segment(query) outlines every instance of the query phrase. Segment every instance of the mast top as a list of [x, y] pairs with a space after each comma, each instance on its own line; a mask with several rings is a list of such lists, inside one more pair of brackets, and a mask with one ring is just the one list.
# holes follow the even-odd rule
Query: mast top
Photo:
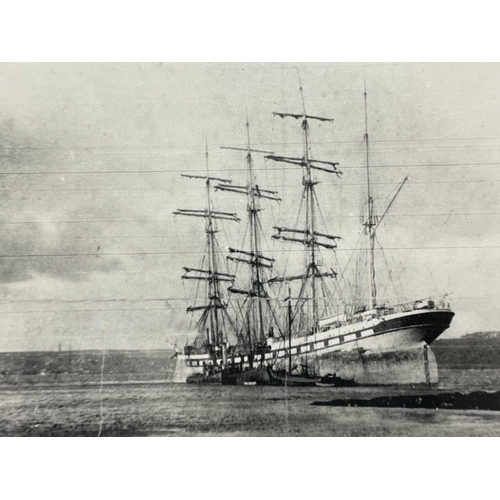
[[371, 190], [370, 168], [369, 163], [369, 146], [368, 123], [367, 102], [366, 79], [364, 82], [364, 105], [365, 127], [365, 133], [364, 137], [365, 143], [366, 165], [367, 195], [367, 219], [363, 225], [365, 226], [368, 239], [368, 244], [369, 248], [368, 253], [368, 309], [371, 310], [377, 305], [377, 292], [375, 278], [375, 256], [374, 252], [375, 242], [375, 237], [374, 228], [377, 224], [374, 212], [373, 200]]
[[248, 114], [248, 108], [246, 111], [246, 118], [247, 140], [247, 147], [245, 148], [226, 146], [221, 146], [221, 149], [230, 150], [240, 151], [244, 151], [248, 153], [249, 154], [253, 152], [254, 153], [269, 154], [274, 154], [274, 152], [266, 151], [262, 150], [252, 149], [250, 146], [250, 130]]
[[311, 115], [307, 115], [306, 112], [305, 102], [303, 89], [301, 81], [299, 69], [296, 67], [299, 84], [299, 88], [301, 97], [302, 109], [302, 114], [287, 113], [273, 112], [273, 115], [281, 117], [281, 118], [290, 117], [297, 119], [303, 119], [307, 125], [307, 119], [310, 119], [327, 122], [333, 122], [335, 119], [315, 116]]
[[364, 102], [365, 122], [365, 139], [368, 140], [368, 123], [367, 104], [367, 91], [366, 80], [364, 80]]

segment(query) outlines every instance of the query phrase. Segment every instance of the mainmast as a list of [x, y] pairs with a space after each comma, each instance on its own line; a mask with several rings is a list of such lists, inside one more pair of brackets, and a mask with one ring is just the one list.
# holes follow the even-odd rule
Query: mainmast
[[368, 127], [367, 100], [366, 83], [365, 81], [364, 101], [365, 123], [365, 133], [364, 138], [365, 142], [366, 162], [367, 188], [367, 218], [364, 224], [366, 233], [368, 240], [368, 309], [371, 310], [376, 306], [376, 295], [375, 270], [374, 254], [375, 240], [375, 233], [374, 229], [377, 224], [373, 211], [373, 200], [371, 190], [369, 160], [369, 142]]
[[[314, 196], [314, 187], [317, 182], [312, 181], [311, 168], [309, 161], [309, 127], [306, 114], [302, 85], [300, 83], [300, 89], [303, 111], [303, 119], [302, 123], [304, 151], [305, 171], [305, 175], [303, 181], [306, 197], [306, 231], [308, 235], [314, 235], [315, 231]], [[316, 259], [315, 244], [309, 244], [309, 262], [307, 272], [311, 282], [312, 300], [312, 324], [314, 329], [316, 327], [318, 318], [318, 306], [316, 298], [316, 275], [318, 271], [316, 264]]]
[[270, 307], [268, 294], [264, 287], [265, 281], [263, 275], [263, 270], [272, 268], [274, 259], [264, 256], [261, 251], [261, 243], [260, 239], [261, 227], [259, 218], [260, 206], [260, 198], [276, 201], [280, 201], [276, 191], [260, 189], [256, 182], [254, 171], [252, 153], [272, 154], [271, 152], [252, 149], [250, 143], [249, 121], [247, 116], [246, 126], [247, 136], [247, 148], [221, 147], [225, 149], [241, 151], [246, 151], [247, 177], [247, 186], [238, 186], [222, 184], [215, 187], [220, 190], [245, 194], [247, 198], [247, 207], [249, 235], [249, 250], [239, 250], [230, 248], [228, 259], [234, 261], [247, 264], [250, 269], [250, 282], [247, 291], [231, 287], [228, 290], [234, 294], [246, 295], [247, 306], [247, 328], [249, 336], [250, 351], [254, 342], [264, 342], [266, 338], [265, 323], [263, 307], [263, 299]]
[[[336, 242], [340, 237], [317, 232], [316, 227], [316, 199], [315, 186], [319, 183], [312, 178], [312, 169], [319, 170], [338, 175], [342, 174], [336, 162], [315, 160], [310, 157], [309, 142], [309, 120], [315, 120], [325, 122], [333, 122], [333, 119], [308, 115], [306, 112], [302, 86], [299, 79], [302, 107], [302, 114], [278, 113], [272, 113], [282, 118], [289, 117], [301, 120], [303, 140], [303, 158], [297, 158], [272, 155], [265, 157], [275, 161], [289, 163], [303, 167], [303, 194], [306, 204], [305, 228], [301, 229], [278, 227], [274, 228], [279, 232], [272, 238], [301, 243], [306, 246], [307, 258], [305, 274], [289, 277], [275, 278], [271, 281], [289, 281], [295, 279], [301, 279], [303, 283], [301, 295], [305, 294], [308, 287], [309, 292], [307, 297], [301, 297], [312, 302], [312, 313], [309, 325], [309, 334], [316, 331], [319, 314], [317, 280], [326, 277], [336, 277], [336, 272], [321, 273], [318, 267], [318, 247], [336, 249]], [[291, 233], [302, 237], [289, 237], [284, 234]], [[330, 241], [326, 243], [325, 239]]]
[[199, 179], [205, 180], [207, 205], [205, 210], [185, 209], [179, 209], [173, 214], [185, 216], [205, 218], [206, 248], [204, 262], [206, 261], [207, 268], [183, 268], [185, 272], [181, 279], [194, 280], [201, 280], [207, 282], [207, 303], [200, 306], [191, 306], [187, 308], [187, 312], [203, 311], [199, 324], [203, 329], [207, 323], [207, 343], [209, 348], [222, 344], [225, 340], [221, 327], [221, 319], [220, 310], [225, 311], [226, 307], [222, 299], [222, 293], [220, 287], [220, 282], [234, 282], [235, 276], [218, 270], [216, 233], [218, 232], [215, 224], [215, 220], [227, 220], [235, 222], [241, 221], [235, 213], [213, 211], [211, 198], [212, 182], [218, 182], [231, 185], [231, 180], [213, 177], [209, 173], [208, 145], [206, 151], [207, 176], [181, 174], [182, 178]]

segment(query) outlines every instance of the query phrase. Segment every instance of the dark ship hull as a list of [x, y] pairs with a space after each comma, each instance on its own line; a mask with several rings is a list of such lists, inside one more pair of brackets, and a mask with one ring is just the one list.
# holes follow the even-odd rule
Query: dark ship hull
[[270, 385], [270, 380], [268, 372], [265, 368], [244, 369], [236, 368], [234, 369], [224, 369], [222, 372], [222, 376], [221, 381], [222, 385]]

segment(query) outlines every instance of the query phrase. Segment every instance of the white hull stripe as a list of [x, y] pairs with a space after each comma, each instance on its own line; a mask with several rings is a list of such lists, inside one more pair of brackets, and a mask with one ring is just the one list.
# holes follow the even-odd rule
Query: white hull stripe
[[[346, 334], [342, 336], [332, 337], [323, 340], [300, 345], [296, 348], [292, 346], [291, 353], [292, 356], [306, 353], [313, 354], [319, 352], [326, 353], [325, 351], [330, 352], [334, 352], [338, 346], [352, 343], [362, 339], [366, 339], [387, 334], [396, 331], [408, 329], [414, 327], [401, 327], [393, 330], [378, 333], [374, 333], [372, 329], [363, 330]], [[200, 359], [193, 359], [188, 356], [183, 356], [186, 361], [187, 365], [192, 367], [203, 366], [204, 362], [207, 366], [214, 364], [210, 358], [208, 353], [204, 355], [198, 355]], [[265, 354], [265, 359], [280, 359], [288, 357], [288, 349], [281, 347]], [[242, 357], [227, 358], [233, 364], [248, 363], [248, 356], [244, 356], [243, 361], [241, 361]], [[261, 361], [261, 355], [254, 355], [254, 361]], [[216, 364], [222, 364], [222, 358], [218, 358]], [[366, 332], [371, 332], [371, 335], [362, 334]], [[344, 337], [344, 341], [340, 341], [340, 337]], [[349, 339], [347, 337], [354, 337]]]
[[[339, 346], [353, 343], [354, 342], [384, 335], [397, 331], [402, 331], [416, 327], [421, 328], [426, 328], [434, 326], [430, 323], [420, 323], [416, 325], [401, 325], [396, 328], [375, 333], [373, 327], [379, 323], [370, 322], [370, 325], [358, 330], [352, 330], [352, 325], [348, 326], [349, 330], [338, 335], [340, 329], [336, 329], [335, 336], [328, 336], [329, 332], [320, 332], [314, 336], [323, 338], [312, 341], [305, 337], [297, 339], [293, 339], [292, 342], [302, 342], [301, 344], [292, 346], [290, 355], [295, 356], [308, 353], [313, 354], [320, 353], [324, 354], [337, 351]], [[179, 356], [186, 361], [187, 366], [196, 367], [213, 364], [209, 354], [185, 355]], [[272, 347], [270, 352], [264, 354], [264, 360], [277, 359], [283, 359], [288, 357], [288, 347], [281, 342], [279, 346]], [[228, 357], [228, 359], [234, 364], [248, 363], [248, 356]], [[258, 354], [253, 357], [255, 362], [261, 361], [262, 355]], [[222, 364], [222, 358], [215, 360], [218, 365]], [[412, 314], [406, 314], [398, 317], [408, 317]], [[422, 310], [417, 312], [421, 314]], [[390, 319], [399, 319], [394, 317]]]

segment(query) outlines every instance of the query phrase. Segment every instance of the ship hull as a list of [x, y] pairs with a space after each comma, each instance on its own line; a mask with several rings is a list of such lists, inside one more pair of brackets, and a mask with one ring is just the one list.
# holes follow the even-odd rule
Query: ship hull
[[[307, 362], [313, 365], [319, 374], [334, 373], [343, 378], [352, 379], [359, 385], [437, 385], [439, 381], [438, 366], [430, 344], [449, 327], [453, 316], [451, 311], [436, 310], [404, 315], [383, 321], [373, 327], [373, 334], [343, 345], [331, 352], [309, 356]], [[305, 356], [300, 362], [306, 362]]]
[[[448, 328], [454, 315], [450, 309], [425, 309], [400, 312], [324, 329], [312, 335], [291, 339], [291, 353], [292, 364], [298, 365], [305, 364], [319, 377], [334, 373], [340, 377], [353, 380], [360, 385], [429, 385], [438, 383], [438, 369], [435, 357], [429, 345]], [[290, 346], [288, 341], [269, 339], [269, 351], [254, 357], [254, 361], [280, 369], [287, 368]], [[201, 355], [179, 356], [178, 360], [179, 372], [178, 381], [189, 374], [203, 372], [203, 363], [212, 364], [208, 355]], [[248, 357], [242, 355], [229, 359], [230, 365], [241, 366], [242, 371], [249, 368]], [[217, 360], [216, 364], [222, 364], [222, 360]]]
[[341, 378], [352, 379], [358, 385], [409, 385], [413, 386], [426, 385], [437, 385], [439, 381], [439, 374], [436, 359], [430, 347], [425, 345], [404, 348], [396, 351], [386, 351], [372, 350], [364, 353], [361, 348], [346, 354], [334, 353], [317, 357], [315, 363], [320, 373], [334, 373]]
[[229, 370], [223, 370], [221, 381], [222, 385], [271, 385], [271, 381], [267, 369], [263, 368], [259, 368], [255, 369], [249, 369], [241, 371], [233, 372]]

